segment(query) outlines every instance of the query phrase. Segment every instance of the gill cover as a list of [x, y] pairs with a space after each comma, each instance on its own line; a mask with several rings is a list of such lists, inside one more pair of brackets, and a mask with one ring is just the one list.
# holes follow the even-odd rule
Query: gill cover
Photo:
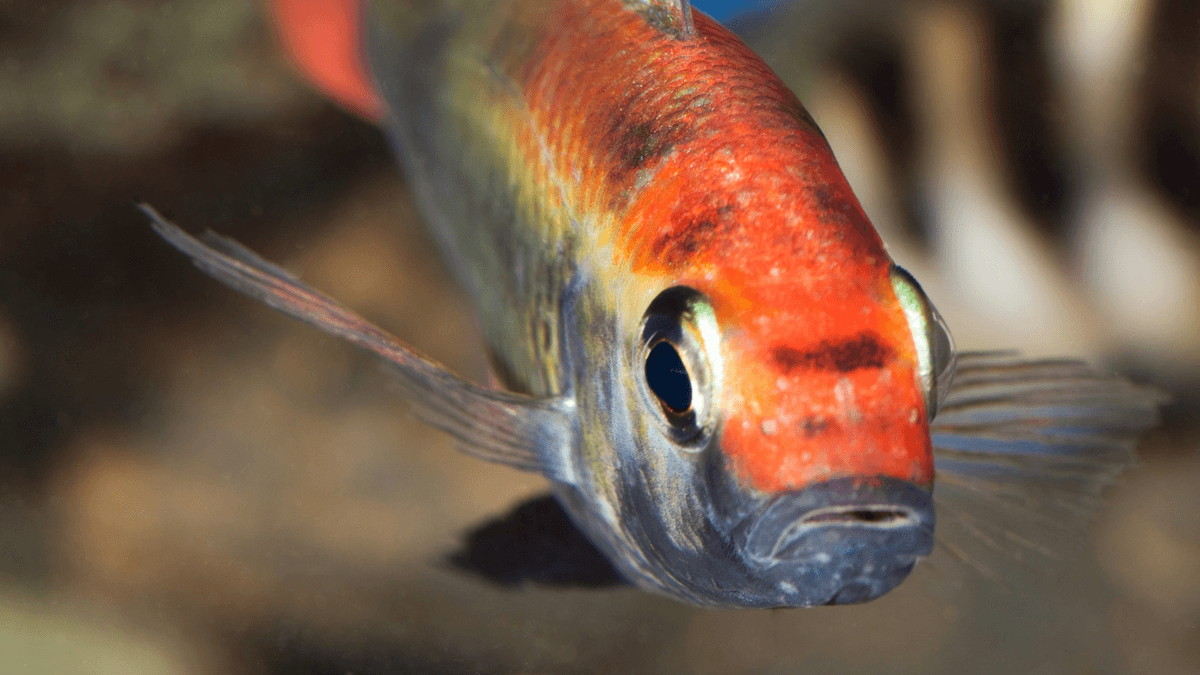
[[917, 281], [903, 268], [893, 265], [890, 274], [892, 285], [902, 308], [911, 333], [918, 360], [917, 374], [918, 380], [925, 397], [927, 420], [933, 420], [938, 410], [949, 394], [956, 368], [956, 351], [948, 327]]

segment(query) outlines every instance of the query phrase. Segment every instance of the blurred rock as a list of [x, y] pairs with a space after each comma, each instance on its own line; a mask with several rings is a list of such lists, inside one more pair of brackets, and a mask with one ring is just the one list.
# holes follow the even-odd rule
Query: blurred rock
[[142, 152], [175, 140], [173, 135], [181, 124], [218, 121], [233, 125], [260, 123], [305, 99], [311, 107], [317, 102], [291, 74], [272, 37], [260, 2], [185, 0], [153, 4], [126, 0], [118, 2], [14, 3], [1, 15], [12, 39], [0, 69], [0, 142], [21, 145], [32, 142], [73, 144], [79, 150], [119, 155]]

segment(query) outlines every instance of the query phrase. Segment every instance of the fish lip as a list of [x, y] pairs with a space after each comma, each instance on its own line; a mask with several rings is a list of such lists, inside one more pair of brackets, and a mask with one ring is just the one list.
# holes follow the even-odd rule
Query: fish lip
[[876, 598], [900, 584], [918, 560], [932, 552], [935, 518], [931, 493], [912, 483], [889, 476], [839, 478], [773, 496], [745, 524], [741, 546], [746, 562], [763, 577], [775, 580], [786, 605], [851, 604]]

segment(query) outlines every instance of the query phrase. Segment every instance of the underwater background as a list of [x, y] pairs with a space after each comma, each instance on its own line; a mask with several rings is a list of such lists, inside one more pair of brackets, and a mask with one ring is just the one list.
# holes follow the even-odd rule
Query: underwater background
[[[379, 130], [344, 113], [308, 89], [284, 62], [261, 4], [236, 0], [0, 1], [0, 572], [0, 672], [240, 674], [509, 673], [1194, 673], [1200, 671], [1200, 334], [1200, 174], [1200, 15], [1190, 2], [936, 0], [896, 3], [798, 1], [732, 21], [794, 88], [823, 129], [860, 198], [897, 258], [920, 278], [964, 348], [1018, 347], [1034, 355], [1078, 355], [1171, 390], [1174, 401], [1072, 556], [1016, 586], [931, 559], [897, 590], [868, 605], [805, 610], [721, 611], [695, 608], [631, 589], [500, 588], [447, 563], [466, 532], [545, 490], [544, 479], [458, 455], [449, 438], [416, 422], [372, 359], [212, 282], [155, 236], [133, 203], [146, 200], [183, 227], [230, 235], [455, 370], [483, 382], [485, 363], [469, 305], [440, 264]], [[740, 8], [711, 4], [717, 17], [735, 17]]]

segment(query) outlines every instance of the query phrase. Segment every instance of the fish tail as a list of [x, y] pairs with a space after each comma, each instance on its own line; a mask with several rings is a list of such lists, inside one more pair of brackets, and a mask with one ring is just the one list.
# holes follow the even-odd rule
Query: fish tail
[[269, 0], [272, 21], [284, 49], [292, 61], [312, 84], [322, 92], [353, 112], [372, 120], [379, 120], [384, 114], [384, 104], [373, 83], [365, 56], [364, 25], [363, 20], [364, 6], [363, 0]]

